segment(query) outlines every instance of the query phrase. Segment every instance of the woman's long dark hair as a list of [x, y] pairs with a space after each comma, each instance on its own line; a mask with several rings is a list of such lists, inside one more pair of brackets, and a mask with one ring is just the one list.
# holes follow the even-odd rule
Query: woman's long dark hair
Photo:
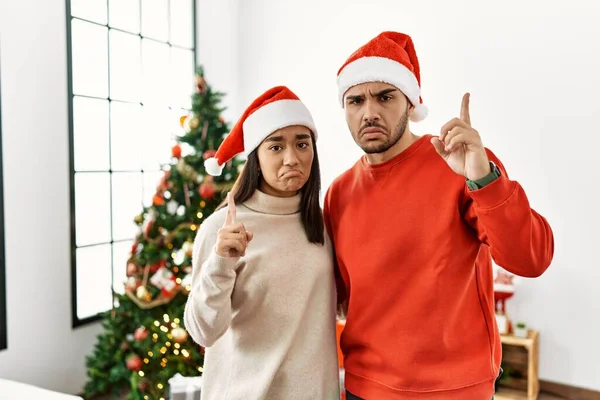
[[[301, 195], [301, 203], [300, 210], [302, 223], [309, 242], [314, 243], [324, 244], [324, 225], [322, 212], [319, 202], [319, 196], [321, 188], [321, 179], [319, 161], [314, 135], [311, 132], [311, 138], [314, 154], [309, 178], [300, 191]], [[248, 155], [247, 160], [231, 191], [235, 203], [240, 204], [248, 200], [259, 187], [260, 180], [259, 173], [259, 162], [257, 152], [257, 148]], [[226, 204], [225, 200], [218, 208], [223, 208]]]

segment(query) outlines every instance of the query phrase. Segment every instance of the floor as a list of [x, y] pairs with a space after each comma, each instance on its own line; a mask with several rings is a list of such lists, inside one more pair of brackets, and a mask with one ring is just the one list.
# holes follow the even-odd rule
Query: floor
[[[567, 398], [563, 397], [558, 397], [551, 394], [543, 393], [541, 393], [538, 398], [537, 400], [564, 400]], [[108, 396], [110, 397], [103, 397], [95, 399], [93, 400], [116, 400], [119, 398], [112, 397]]]

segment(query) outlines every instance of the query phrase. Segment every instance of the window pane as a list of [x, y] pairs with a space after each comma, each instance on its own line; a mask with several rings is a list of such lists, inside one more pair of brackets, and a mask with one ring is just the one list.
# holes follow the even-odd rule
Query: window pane
[[126, 241], [124, 242], [118, 242], [113, 245], [113, 290], [118, 293], [125, 294], [124, 285], [127, 279], [126, 272], [127, 261], [130, 255], [130, 251], [134, 241]]
[[112, 27], [128, 31], [134, 33], [140, 33], [140, 0], [109, 0], [109, 25]]
[[142, 34], [143, 36], [152, 38], [166, 42], [169, 40], [168, 17], [169, 13], [168, 0], [142, 0]]
[[113, 101], [111, 104], [111, 116], [110, 120], [111, 128], [111, 168], [113, 171], [117, 170], [142, 170], [142, 146], [140, 145], [143, 140], [142, 132], [143, 126], [141, 112], [141, 106], [137, 104], [117, 102]]
[[170, 0], [170, 28], [171, 32], [170, 37], [170, 43], [192, 49], [194, 43], [193, 38], [193, 23], [194, 19], [193, 10], [193, 5], [192, 0]]
[[76, 255], [77, 309], [77, 316], [81, 319], [95, 315], [100, 312], [110, 309], [112, 305], [111, 280], [111, 244], [76, 249]]
[[106, 242], [110, 241], [110, 184], [109, 173], [75, 173], [75, 200], [76, 222], [76, 240], [77, 246]]
[[90, 99], [76, 96], [73, 100], [74, 145], [74, 158], [76, 171], [105, 170], [109, 170], [109, 144], [108, 123], [109, 119], [108, 108], [108, 101], [104, 100]]
[[137, 225], [133, 221], [134, 216], [139, 214], [142, 208], [142, 182], [141, 173], [113, 173], [112, 178], [112, 204], [113, 240], [131, 239], [135, 237], [138, 229]]
[[144, 184], [143, 193], [143, 202], [144, 206], [149, 207], [152, 203], [152, 199], [155, 193], [160, 181], [164, 174], [161, 170], [157, 172], [144, 172], [143, 177], [143, 186]]
[[108, 37], [107, 28], [74, 19], [72, 22], [72, 40], [73, 90], [75, 94], [107, 98], [108, 96]]
[[191, 108], [191, 95], [193, 87], [194, 69], [194, 56], [193, 51], [176, 48], [171, 48], [172, 87], [173, 99], [173, 103], [184, 108]]
[[155, 107], [151, 106], [144, 106], [142, 119], [144, 122], [144, 126], [142, 146], [143, 170], [156, 170], [161, 169], [161, 164], [168, 163], [171, 159], [171, 149], [174, 144], [172, 138], [174, 133], [171, 128], [171, 114], [168, 108]]
[[151, 103], [168, 104], [170, 89], [169, 75], [170, 49], [168, 45], [149, 40], [142, 40], [142, 66], [143, 80], [142, 82], [144, 94], [144, 103]]
[[77, 17], [103, 24], [107, 23], [107, 0], [70, 0], [71, 8], [71, 15]]
[[134, 35], [113, 30], [110, 30], [110, 95], [111, 99], [117, 99], [141, 102], [140, 84], [141, 62], [141, 46], [139, 36]]

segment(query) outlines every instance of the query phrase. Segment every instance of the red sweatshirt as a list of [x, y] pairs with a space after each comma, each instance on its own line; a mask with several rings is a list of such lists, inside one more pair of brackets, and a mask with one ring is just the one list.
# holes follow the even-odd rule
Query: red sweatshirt
[[324, 210], [326, 225], [335, 247], [339, 277], [338, 294], [341, 300], [348, 299], [347, 319], [340, 343], [344, 358], [346, 388], [355, 395], [370, 400], [416, 399], [455, 400], [488, 400], [492, 397], [501, 359], [501, 345], [494, 315], [492, 268], [490, 254], [498, 265], [520, 276], [533, 277], [541, 275], [550, 264], [553, 254], [553, 234], [546, 220], [531, 209], [524, 191], [518, 183], [509, 179], [500, 161], [488, 150], [488, 157], [500, 168], [501, 176], [481, 189], [472, 191], [466, 185], [465, 178], [453, 172], [430, 143], [431, 136], [425, 135], [396, 157], [380, 165], [369, 165], [364, 157], [333, 182], [326, 195]]

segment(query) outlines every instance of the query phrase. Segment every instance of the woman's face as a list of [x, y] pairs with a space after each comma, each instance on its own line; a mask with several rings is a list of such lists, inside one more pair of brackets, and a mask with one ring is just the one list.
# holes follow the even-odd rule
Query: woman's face
[[298, 193], [310, 177], [314, 153], [311, 132], [306, 126], [292, 126], [276, 130], [258, 146], [257, 153], [260, 169], [260, 177], [259, 190], [267, 194], [279, 197], [291, 197]]

